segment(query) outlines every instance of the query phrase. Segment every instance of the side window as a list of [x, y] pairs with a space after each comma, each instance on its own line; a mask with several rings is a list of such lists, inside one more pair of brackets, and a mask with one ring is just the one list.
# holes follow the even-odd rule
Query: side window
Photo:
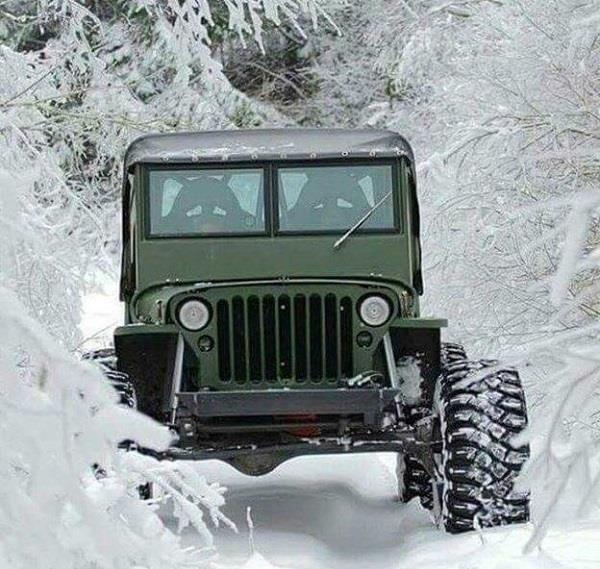
[[234, 174], [229, 177], [228, 187], [232, 190], [238, 201], [240, 206], [244, 211], [260, 220], [264, 223], [264, 204], [262, 198], [261, 192], [257, 190], [262, 185], [262, 173], [255, 172], [240, 174]]
[[136, 227], [136, 215], [135, 198], [138, 184], [136, 179], [132, 174], [128, 174], [126, 192], [129, 197], [129, 203], [124, 205], [123, 211], [122, 228], [122, 235], [123, 237], [122, 248], [120, 294], [121, 300], [126, 300], [134, 290], [136, 277], [135, 272]]
[[375, 205], [375, 197], [373, 183], [373, 179], [367, 176], [358, 181], [358, 184], [365, 195], [365, 197], [371, 208]]
[[137, 211], [136, 202], [138, 189], [137, 189], [131, 193], [131, 202], [129, 218], [129, 267], [128, 272], [129, 274], [128, 278], [130, 282], [130, 286], [133, 290], [136, 285], [136, 257], [137, 235]]
[[170, 178], [164, 181], [161, 208], [161, 217], [166, 217], [172, 210], [175, 201], [183, 185], [173, 178]]
[[308, 180], [307, 173], [290, 171], [288, 172], [283, 171], [280, 173], [281, 197], [279, 206], [280, 208], [280, 213], [284, 213], [294, 208], [297, 202], [303, 187], [305, 186]]

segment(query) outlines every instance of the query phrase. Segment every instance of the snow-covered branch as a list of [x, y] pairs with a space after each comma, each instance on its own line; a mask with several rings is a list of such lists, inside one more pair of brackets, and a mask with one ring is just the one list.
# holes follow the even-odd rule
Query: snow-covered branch
[[[142, 415], [117, 403], [117, 394], [92, 365], [74, 361], [41, 328], [40, 324], [27, 316], [25, 310], [12, 293], [0, 288], [0, 437], [3, 442], [0, 457], [0, 525], [2, 529], [1, 566], [27, 569], [52, 567], [120, 569], [137, 567], [158, 568], [203, 567], [212, 555], [212, 536], [202, 513], [207, 512], [212, 522], [230, 523], [219, 510], [224, 503], [222, 487], [209, 483], [191, 467], [176, 463], [162, 464], [152, 458], [118, 449], [119, 442], [125, 437], [157, 450], [165, 449], [172, 437], [168, 430]], [[151, 481], [162, 490], [162, 502], [172, 501], [181, 528], [190, 524], [202, 535], [204, 546], [194, 549], [182, 547], [177, 534], [163, 526], [154, 506], [138, 499], [138, 486]]]

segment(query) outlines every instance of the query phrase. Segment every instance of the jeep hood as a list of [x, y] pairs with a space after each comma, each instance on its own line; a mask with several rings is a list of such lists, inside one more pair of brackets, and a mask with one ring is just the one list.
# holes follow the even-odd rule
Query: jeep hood
[[155, 239], [142, 241], [138, 246], [138, 260], [137, 291], [167, 283], [181, 283], [299, 278], [374, 278], [400, 282], [413, 287], [412, 279], [409, 241], [406, 236], [395, 234], [362, 234], [351, 236], [338, 250], [334, 250], [333, 245], [339, 235], [256, 237], [232, 237], [181, 239]]

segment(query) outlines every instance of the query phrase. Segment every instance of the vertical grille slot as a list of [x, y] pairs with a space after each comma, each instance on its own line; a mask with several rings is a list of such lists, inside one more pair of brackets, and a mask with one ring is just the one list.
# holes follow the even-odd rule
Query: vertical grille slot
[[224, 383], [233, 380], [239, 384], [265, 381], [273, 383], [280, 379], [291, 379], [299, 383], [330, 381], [351, 377], [353, 370], [353, 303], [350, 297], [338, 297], [333, 293], [314, 294], [250, 296], [246, 299], [238, 295], [229, 300], [219, 300], [216, 307], [217, 323], [219, 377]]
[[340, 305], [340, 355], [341, 375], [347, 378], [351, 377], [353, 373], [353, 328], [352, 322], [353, 310], [353, 306], [350, 298], [346, 297], [341, 300]]
[[278, 320], [279, 348], [279, 374], [281, 378], [292, 378], [292, 341], [291, 318], [291, 304], [289, 296], [284, 295], [279, 297], [278, 304], [278, 308], [279, 316]]
[[250, 380], [254, 382], [260, 381], [263, 373], [262, 340], [261, 318], [260, 309], [260, 301], [258, 297], [253, 296], [248, 299], [247, 308], [248, 332], [249, 360]]
[[263, 331], [264, 353], [265, 379], [271, 382], [275, 382], [277, 378], [276, 345], [276, 336], [275, 332], [276, 328], [275, 315], [275, 300], [273, 296], [269, 295], [264, 298], [263, 305], [263, 315], [264, 327]]
[[234, 297], [232, 303], [233, 312], [232, 325], [234, 364], [234, 378], [236, 382], [243, 383], [247, 381], [246, 338], [246, 316], [245, 312], [244, 301], [242, 297]]
[[226, 382], [230, 381], [232, 372], [231, 365], [230, 334], [230, 325], [229, 306], [228, 302], [224, 300], [220, 300], [217, 304], [217, 328], [218, 348], [219, 370], [219, 377], [221, 381]]
[[338, 375], [338, 320], [337, 299], [334, 294], [328, 294], [325, 298], [325, 323], [324, 327], [325, 337], [324, 347], [325, 355], [325, 374], [326, 378], [336, 378]]
[[307, 325], [307, 298], [303, 295], [297, 295], [294, 299], [294, 330], [295, 352], [295, 377], [298, 382], [305, 382], [308, 376], [308, 367], [307, 334], [308, 330]]
[[310, 364], [310, 378], [314, 381], [320, 381], [323, 376], [323, 353], [322, 304], [320, 295], [312, 294], [309, 300], [309, 322], [310, 352], [309, 356]]

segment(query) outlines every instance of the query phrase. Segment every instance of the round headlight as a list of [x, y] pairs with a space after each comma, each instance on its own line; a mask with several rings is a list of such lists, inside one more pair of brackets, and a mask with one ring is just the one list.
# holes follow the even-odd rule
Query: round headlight
[[180, 307], [178, 311], [178, 319], [181, 325], [185, 328], [192, 331], [196, 331], [200, 330], [206, 326], [210, 319], [210, 311], [208, 307], [204, 302], [195, 299], [184, 302]]
[[360, 316], [364, 323], [370, 326], [381, 326], [387, 321], [391, 313], [391, 308], [389, 302], [380, 296], [370, 296], [363, 300], [360, 305], [359, 312]]

